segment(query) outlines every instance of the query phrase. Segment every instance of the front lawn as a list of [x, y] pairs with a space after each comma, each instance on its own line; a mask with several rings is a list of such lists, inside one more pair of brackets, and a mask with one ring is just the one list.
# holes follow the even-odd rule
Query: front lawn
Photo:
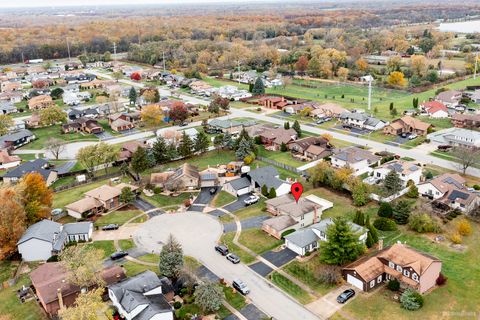
[[110, 257], [110, 255], [117, 251], [116, 250], [114, 246], [113, 240], [102, 240], [98, 241], [90, 242], [86, 244], [88, 247], [102, 250], [104, 253], [103, 259]]
[[158, 254], [147, 254], [137, 257], [137, 259], [145, 262], [154, 263], [159, 263], [160, 258]]
[[184, 192], [182, 193], [181, 193], [177, 196], [168, 196], [160, 194], [157, 194], [150, 197], [143, 197], [143, 199], [149, 202], [157, 207], [163, 207], [177, 205], [181, 205], [188, 199], [195, 196], [198, 193]]
[[225, 286], [221, 286], [223, 287], [223, 291], [225, 295], [225, 300], [234, 308], [238, 310], [239, 310], [246, 306], [246, 303], [245, 298], [243, 295], [236, 291], [234, 292], [232, 287]]
[[271, 281], [280, 288], [295, 299], [302, 304], [306, 304], [312, 301], [313, 297], [307, 292], [284, 276], [274, 271], [270, 276]]
[[39, 305], [34, 299], [24, 303], [21, 303], [19, 299], [16, 295], [16, 290], [21, 289], [23, 284], [28, 287], [31, 283], [28, 275], [22, 275], [18, 280], [18, 281], [13, 287], [2, 289], [0, 291], [0, 318], [6, 317], [6, 319], [44, 320], [48, 319]]
[[293, 157], [291, 152], [287, 151], [284, 152], [280, 151], [269, 151], [265, 149], [265, 147], [260, 145], [259, 147], [258, 145], [258, 155], [268, 159], [273, 160], [286, 165], [291, 166], [296, 168], [306, 164], [308, 162], [303, 162], [294, 158]]
[[121, 249], [122, 250], [126, 251], [135, 247], [135, 245], [132, 239], [120, 239], [119, 241], [119, 245]]
[[265, 252], [275, 248], [284, 243], [282, 240], [278, 240], [270, 236], [263, 231], [259, 229], [249, 229], [247, 230], [243, 230], [239, 238], [239, 242], [254, 252], [258, 254], [262, 254]]
[[110, 224], [115, 224], [122, 225], [129, 220], [143, 213], [139, 210], [118, 210], [109, 213], [100, 217], [100, 218], [95, 221], [95, 226], [101, 227]]
[[257, 204], [249, 206], [235, 212], [233, 213], [239, 218], [237, 219], [244, 220], [253, 217], [265, 215], [268, 214], [264, 211], [265, 207], [265, 200], [264, 198], [260, 198], [259, 202]]
[[61, 134], [60, 127], [61, 126], [55, 125], [47, 127], [35, 129], [31, 129], [32, 133], [36, 136], [35, 140], [24, 146], [20, 149], [34, 150], [41, 149], [45, 148], [46, 141], [51, 137], [57, 138], [66, 142], [89, 141], [98, 141], [98, 139], [95, 135], [76, 133]]
[[126, 271], [126, 275], [129, 277], [135, 276], [136, 275], [147, 270], [153, 271], [154, 272], [158, 274], [160, 272], [159, 271], [158, 267], [154, 266], [150, 266], [139, 264], [131, 261], [127, 261], [123, 263], [123, 267]]
[[283, 270], [297, 279], [315, 291], [322, 295], [326, 294], [333, 286], [325, 284], [324, 282], [320, 280], [320, 270], [323, 265], [319, 260], [320, 257], [316, 256], [307, 261], [302, 262], [295, 260], [283, 267]]
[[249, 264], [255, 261], [255, 257], [254, 257], [233, 243], [233, 239], [235, 234], [235, 232], [229, 232], [222, 235], [220, 242], [228, 246], [229, 251], [234, 253], [238, 256], [240, 257], [242, 263], [247, 264]]
[[228, 204], [237, 200], [237, 198], [229, 193], [223, 190], [216, 194], [212, 202], [212, 206], [218, 208], [222, 207]]

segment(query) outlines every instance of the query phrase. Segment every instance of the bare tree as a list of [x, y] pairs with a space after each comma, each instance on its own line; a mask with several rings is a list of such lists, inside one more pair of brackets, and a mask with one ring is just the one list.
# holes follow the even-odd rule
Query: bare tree
[[465, 174], [468, 168], [480, 163], [480, 148], [455, 147], [453, 151], [454, 155], [459, 159], [459, 165], [458, 163], [459, 168], [463, 171], [463, 174]]
[[58, 160], [60, 155], [65, 149], [65, 145], [64, 141], [54, 137], [49, 137], [45, 144], [45, 149], [51, 153], [55, 158], [57, 160]]
[[116, 113], [120, 111], [120, 107], [121, 105], [119, 101], [119, 97], [117, 92], [112, 92], [109, 98], [109, 103], [111, 112]]

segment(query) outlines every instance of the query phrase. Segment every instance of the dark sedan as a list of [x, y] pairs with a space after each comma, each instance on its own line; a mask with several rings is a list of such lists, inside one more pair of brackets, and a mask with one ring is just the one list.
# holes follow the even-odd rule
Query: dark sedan
[[337, 297], [337, 302], [342, 304], [346, 302], [350, 299], [355, 295], [355, 291], [352, 289], [348, 289], [343, 292]]

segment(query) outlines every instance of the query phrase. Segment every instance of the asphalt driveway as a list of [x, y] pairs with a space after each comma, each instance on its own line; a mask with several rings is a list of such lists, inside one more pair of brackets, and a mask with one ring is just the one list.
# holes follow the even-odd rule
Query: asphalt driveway
[[206, 205], [210, 203], [214, 197], [220, 190], [222, 188], [218, 187], [215, 187], [216, 191], [217, 190], [215, 194], [210, 194], [210, 191], [211, 187], [207, 187], [209, 188], [202, 188], [200, 193], [198, 195], [193, 203], [195, 206], [195, 204]]
[[287, 248], [281, 250], [276, 252], [274, 251], [269, 251], [261, 255], [264, 258], [271, 263], [277, 267], [280, 267], [286, 264], [294, 259], [297, 255], [296, 253]]
[[257, 273], [263, 277], [266, 277], [274, 270], [263, 262], [258, 262], [250, 265], [249, 266], [250, 268]]
[[57, 170], [58, 174], [62, 174], [70, 172], [70, 171], [75, 165], [77, 161], [75, 160], [70, 160], [72, 161], [67, 161], [67, 162], [57, 167], [56, 168], [56, 172]]
[[[359, 289], [355, 288], [347, 283], [343, 285], [334, 289], [319, 299], [306, 305], [306, 308], [317, 314], [323, 318], [327, 319], [331, 317], [339, 310], [345, 305], [349, 303], [359, 295], [360, 293]], [[353, 298], [351, 298], [346, 304], [341, 304], [336, 301], [336, 299], [345, 289], [354, 289], [356, 294]]]
[[236, 201], [222, 208], [232, 213], [246, 207], [244, 201], [246, 199], [252, 194], [249, 193], [238, 197]]

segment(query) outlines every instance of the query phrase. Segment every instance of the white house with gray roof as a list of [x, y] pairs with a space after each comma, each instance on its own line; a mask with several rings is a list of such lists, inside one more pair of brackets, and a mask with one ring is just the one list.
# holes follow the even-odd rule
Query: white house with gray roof
[[375, 164], [379, 164], [381, 157], [373, 154], [369, 151], [353, 146], [352, 146], [339, 149], [335, 149], [331, 157], [331, 163], [333, 167], [338, 168], [343, 168], [347, 167], [352, 169], [355, 176], [361, 175], [367, 172], [371, 172], [372, 170], [371, 166]]
[[444, 145], [459, 146], [469, 148], [480, 148], [480, 132], [472, 130], [461, 128], [450, 128], [442, 130], [427, 135], [427, 138], [431, 140], [432, 143], [440, 145]]
[[372, 131], [383, 129], [388, 123], [384, 121], [374, 117], [368, 115], [368, 114], [361, 112], [344, 112], [339, 117], [344, 124]]
[[18, 252], [20, 253], [24, 261], [39, 261], [46, 260], [53, 255], [62, 251], [65, 245], [70, 242], [87, 241], [91, 239], [93, 231], [93, 223], [89, 222], [82, 222], [63, 224], [65, 225], [49, 220], [41, 220], [28, 228], [17, 243]]
[[396, 160], [389, 162], [385, 163], [373, 169], [373, 175], [365, 179], [367, 183], [371, 182], [375, 183], [380, 180], [384, 180], [389, 173], [393, 170], [397, 173], [404, 186], [406, 186], [409, 180], [413, 181], [415, 185], [419, 184], [422, 176], [422, 172], [421, 167], [413, 163], [400, 160]]
[[282, 196], [289, 193], [292, 185], [290, 183], [279, 178], [279, 172], [272, 166], [267, 166], [265, 167], [261, 167], [248, 172], [238, 179], [232, 180], [224, 184], [223, 190], [228, 192], [235, 196], [239, 196], [251, 192], [261, 192], [261, 188], [265, 185], [269, 191], [272, 188], [274, 188], [277, 196]]
[[123, 318], [129, 320], [174, 320], [173, 308], [168, 302], [165, 296], [166, 292], [166, 285], [154, 272], [147, 270], [133, 277], [128, 278], [115, 284], [108, 286], [108, 291], [109, 297], [115, 307]]
[[[285, 236], [285, 243], [286, 247], [298, 254], [303, 256], [309, 252], [311, 252], [319, 248], [319, 241], [327, 241], [327, 231], [328, 227], [334, 224], [333, 219], [329, 218], [325, 219], [306, 228], [298, 230], [295, 232]], [[359, 242], [365, 242], [367, 237], [368, 230], [367, 229], [352, 222], [349, 222], [350, 227], [353, 232], [358, 235]]]

